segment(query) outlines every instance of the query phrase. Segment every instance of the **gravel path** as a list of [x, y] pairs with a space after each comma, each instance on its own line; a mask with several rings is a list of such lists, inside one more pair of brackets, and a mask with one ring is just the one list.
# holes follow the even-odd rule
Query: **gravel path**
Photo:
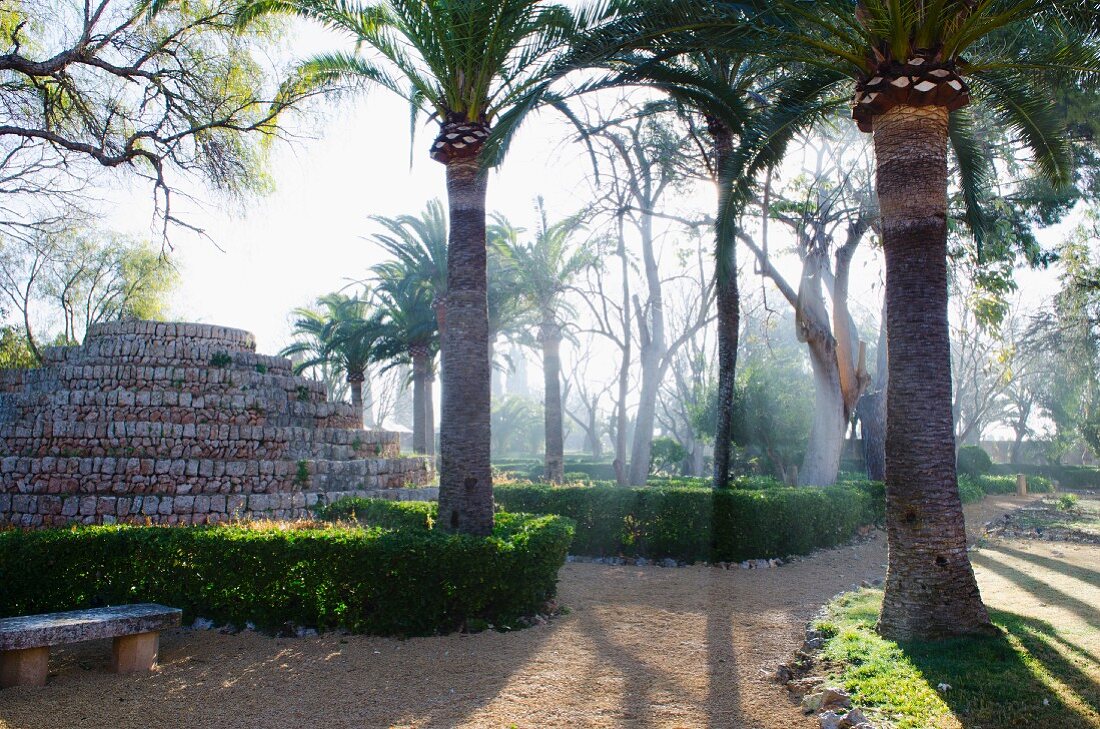
[[[154, 674], [122, 677], [105, 673], [110, 643], [97, 642], [56, 649], [51, 658], [51, 684], [45, 689], [11, 689], [0, 692], [0, 727], [361, 727], [745, 727], [813, 727], [777, 685], [761, 678], [761, 669], [774, 669], [801, 641], [805, 622], [832, 595], [884, 574], [885, 537], [877, 532], [870, 541], [826, 552], [774, 569], [676, 568], [567, 564], [561, 572], [560, 600], [570, 611], [546, 624], [509, 634], [492, 632], [406, 640], [328, 634], [306, 639], [275, 639], [252, 633], [224, 635], [214, 631], [173, 630], [162, 637], [161, 666]], [[1013, 506], [1014, 497], [972, 509], [971, 523], [979, 524]]]

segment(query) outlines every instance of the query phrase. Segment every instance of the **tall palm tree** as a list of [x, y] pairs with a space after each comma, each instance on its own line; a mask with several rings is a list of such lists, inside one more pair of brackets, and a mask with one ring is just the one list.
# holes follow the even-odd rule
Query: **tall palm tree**
[[575, 15], [564, 6], [535, 0], [389, 0], [365, 5], [346, 0], [255, 0], [241, 14], [241, 23], [266, 13], [289, 13], [314, 19], [354, 41], [357, 53], [327, 53], [302, 62], [293, 85], [318, 87], [350, 80], [384, 87], [408, 100], [415, 116], [422, 111], [439, 122], [441, 129], [431, 147], [431, 157], [446, 166], [450, 226], [445, 327], [442, 340], [443, 376], [439, 525], [446, 530], [485, 535], [492, 531], [493, 511], [490, 459], [490, 381], [486, 280], [486, 170], [500, 159], [481, 154], [494, 124], [513, 130], [528, 109], [528, 90], [547, 81], [553, 59], [567, 40], [603, 13], [601, 8]]
[[542, 353], [544, 380], [545, 475], [550, 482], [561, 483], [564, 479], [564, 445], [560, 347], [563, 336], [564, 319], [572, 313], [565, 296], [573, 278], [597, 261], [588, 248], [571, 246], [571, 239], [580, 225], [579, 217], [572, 217], [550, 225], [542, 199], [537, 203], [540, 221], [535, 237], [528, 243], [515, 246], [512, 252], [516, 263], [515, 270], [523, 296], [535, 313], [538, 340]]
[[369, 320], [370, 306], [364, 298], [333, 293], [318, 298], [318, 309], [304, 308], [296, 309], [293, 327], [297, 340], [283, 349], [280, 354], [287, 357], [302, 356], [295, 366], [295, 371], [299, 373], [316, 366], [329, 365], [344, 373], [350, 387], [352, 403], [362, 423], [364, 412], [363, 389], [377, 332]]
[[[781, 51], [788, 58], [856, 79], [853, 115], [862, 130], [874, 134], [886, 277], [886, 322], [888, 337], [888, 417], [886, 443], [887, 527], [890, 549], [888, 578], [879, 629], [886, 636], [903, 639], [990, 632], [991, 628], [966, 551], [966, 537], [956, 477], [947, 306], [947, 202], [949, 141], [954, 143], [964, 189], [976, 189], [975, 181], [991, 172], [974, 142], [974, 128], [964, 108], [974, 99], [990, 105], [1001, 124], [1013, 130], [1032, 153], [1038, 170], [1057, 183], [1066, 184], [1072, 173], [1067, 143], [1046, 93], [1037, 84], [1098, 71], [1095, 29], [1078, 28], [1061, 3], [1043, 0], [815, 0], [779, 0], [765, 7], [765, 28], [784, 42]], [[1013, 29], [1033, 24], [1043, 25], [1046, 48], [1022, 48], [1014, 42]], [[982, 230], [981, 212], [971, 205], [973, 226]]]
[[408, 269], [406, 261], [389, 261], [375, 266], [375, 298], [377, 309], [373, 322], [376, 329], [376, 338], [372, 355], [374, 361], [389, 363], [385, 369], [400, 364], [411, 364], [413, 387], [413, 450], [418, 453], [434, 455], [435, 449], [433, 387], [435, 376], [435, 361], [439, 343], [439, 332], [435, 292], [420, 275], [421, 269]]
[[384, 227], [385, 232], [373, 235], [372, 239], [401, 264], [404, 270], [429, 287], [433, 297], [433, 304], [440, 319], [445, 318], [441, 310], [445, 303], [447, 287], [447, 218], [442, 202], [436, 198], [428, 201], [421, 215], [402, 215], [395, 217], [375, 215], [370, 218]]
[[413, 388], [413, 448], [416, 453], [435, 454], [433, 382], [435, 378], [435, 360], [439, 347], [439, 331], [445, 319], [445, 305], [447, 286], [447, 222], [445, 209], [439, 199], [432, 199], [419, 215], [371, 216], [372, 220], [383, 226], [384, 231], [371, 237], [395, 260], [374, 268], [383, 329], [377, 356], [394, 364], [411, 364]]

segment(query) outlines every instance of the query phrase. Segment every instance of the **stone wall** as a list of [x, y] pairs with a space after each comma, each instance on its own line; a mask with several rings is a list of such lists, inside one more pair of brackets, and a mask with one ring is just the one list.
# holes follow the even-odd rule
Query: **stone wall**
[[259, 516], [290, 518], [308, 516], [310, 507], [348, 495], [402, 498], [431, 496], [430, 489], [409, 490], [430, 483], [434, 476], [426, 459], [401, 457], [397, 433], [362, 430], [350, 404], [326, 402], [323, 384], [293, 375], [289, 360], [255, 354], [254, 337], [248, 332], [209, 325], [142, 322], [121, 322], [92, 326], [82, 347], [48, 348], [39, 369], [0, 372], [0, 525], [44, 526], [68, 523], [205, 523]]

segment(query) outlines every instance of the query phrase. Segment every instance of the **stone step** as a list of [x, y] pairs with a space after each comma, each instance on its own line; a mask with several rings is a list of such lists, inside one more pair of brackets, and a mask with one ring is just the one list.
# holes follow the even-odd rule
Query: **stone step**
[[166, 459], [111, 457], [52, 457], [34, 458], [9, 456], [0, 459], [0, 475], [8, 492], [0, 494], [0, 513], [7, 508], [22, 511], [25, 504], [9, 500], [35, 496], [92, 495], [134, 495], [157, 494], [179, 496], [250, 493], [273, 494], [307, 491], [320, 492], [397, 488], [426, 485], [435, 476], [422, 457], [360, 459], [352, 461], [302, 460], [261, 461], [257, 460]]
[[182, 424], [208, 424], [250, 426], [356, 428], [362, 425], [350, 403], [332, 403], [289, 402], [279, 405], [261, 397], [253, 397], [248, 394], [231, 396], [202, 396], [198, 404], [193, 400], [189, 405], [165, 404], [164, 393], [144, 393], [145, 397], [131, 405], [98, 404], [86, 406], [10, 405], [0, 404], [0, 423], [31, 425], [36, 422], [54, 422], [68, 420], [76, 422], [157, 422]]
[[227, 352], [215, 345], [186, 343], [170, 344], [152, 343], [134, 339], [133, 342], [109, 340], [81, 347], [48, 347], [43, 350], [43, 367], [67, 365], [84, 367], [86, 372], [94, 373], [95, 367], [113, 367], [121, 365], [133, 365], [149, 367], [172, 367], [185, 366], [245, 370], [260, 369], [274, 373], [287, 375], [292, 374], [292, 363], [286, 358], [257, 354], [250, 352]]
[[128, 390], [139, 391], [166, 391], [196, 395], [211, 393], [262, 392], [285, 393], [288, 398], [299, 401], [323, 402], [327, 396], [324, 384], [305, 377], [256, 370], [200, 367], [160, 367], [128, 365], [98, 365], [89, 372], [87, 367], [75, 365], [59, 365], [26, 371], [18, 388], [0, 389], [0, 393], [15, 394]]
[[[63, 526], [69, 524], [113, 524], [118, 523], [151, 524], [205, 524], [252, 518], [311, 519], [316, 507], [350, 497], [379, 498], [401, 501], [429, 501], [438, 499], [438, 488], [432, 487], [409, 488], [361, 489], [332, 493], [299, 492], [275, 494], [219, 494], [182, 497], [157, 493], [133, 496], [80, 495], [60, 496], [13, 496], [0, 493], [0, 526], [35, 527]], [[14, 498], [22, 500], [16, 510], [5, 502]]]
[[392, 432], [349, 429], [221, 425], [187, 425], [158, 422], [84, 422], [40, 420], [30, 425], [14, 424], [0, 425], [0, 441], [4, 442], [9, 455], [32, 457], [70, 457], [206, 458], [229, 460], [245, 458], [343, 460], [372, 457], [398, 457], [400, 448], [400, 435]]
[[204, 341], [220, 345], [231, 351], [255, 351], [255, 339], [252, 333], [244, 330], [223, 326], [195, 323], [177, 322], [131, 321], [117, 321], [93, 324], [89, 327], [85, 337], [85, 343], [123, 337], [136, 337], [161, 341], [183, 340], [194, 342]]

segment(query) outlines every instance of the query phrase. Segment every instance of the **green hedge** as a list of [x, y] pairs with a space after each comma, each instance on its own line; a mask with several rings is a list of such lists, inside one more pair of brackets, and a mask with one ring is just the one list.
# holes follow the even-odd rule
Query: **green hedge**
[[624, 556], [687, 561], [734, 561], [809, 553], [814, 549], [834, 546], [849, 539], [861, 525], [881, 521], [882, 503], [869, 487], [840, 486], [821, 489], [772, 487], [753, 490], [708, 490], [695, 487], [627, 489], [604, 485], [554, 487], [535, 485], [498, 485], [494, 490], [497, 503], [506, 510], [567, 516], [577, 523], [572, 552], [590, 556]]
[[183, 608], [185, 622], [200, 617], [240, 626], [250, 621], [262, 630], [278, 631], [297, 626], [391, 635], [424, 635], [489, 624], [507, 627], [538, 611], [555, 592], [558, 570], [564, 561], [574, 529], [568, 520], [550, 516], [501, 515], [491, 538], [447, 535], [429, 530], [423, 521], [412, 527], [418, 507], [404, 507], [376, 510], [375, 521], [407, 524], [403, 528], [365, 527], [292, 528], [271, 526], [165, 527], [100, 526], [23, 532], [14, 530], [0, 533], [0, 617], [138, 602], [156, 602]]
[[1050, 466], [1028, 465], [995, 464], [992, 471], [998, 474], [1013, 475], [1017, 473], [1023, 473], [1029, 476], [1042, 476], [1049, 479], [1058, 481], [1061, 489], [1091, 489], [1100, 488], [1100, 468], [1085, 466]]
[[[985, 475], [976, 477], [959, 474], [959, 490], [963, 503], [971, 503], [979, 501], [989, 494], [1015, 494], [1017, 487], [1016, 476], [998, 475]], [[1051, 481], [1043, 476], [1028, 476], [1028, 488], [1030, 493], [1049, 493], [1053, 491]]]
[[979, 446], [963, 446], [958, 450], [957, 459], [957, 473], [961, 476], [979, 477], [991, 473], [993, 466], [993, 461], [987, 452]]

